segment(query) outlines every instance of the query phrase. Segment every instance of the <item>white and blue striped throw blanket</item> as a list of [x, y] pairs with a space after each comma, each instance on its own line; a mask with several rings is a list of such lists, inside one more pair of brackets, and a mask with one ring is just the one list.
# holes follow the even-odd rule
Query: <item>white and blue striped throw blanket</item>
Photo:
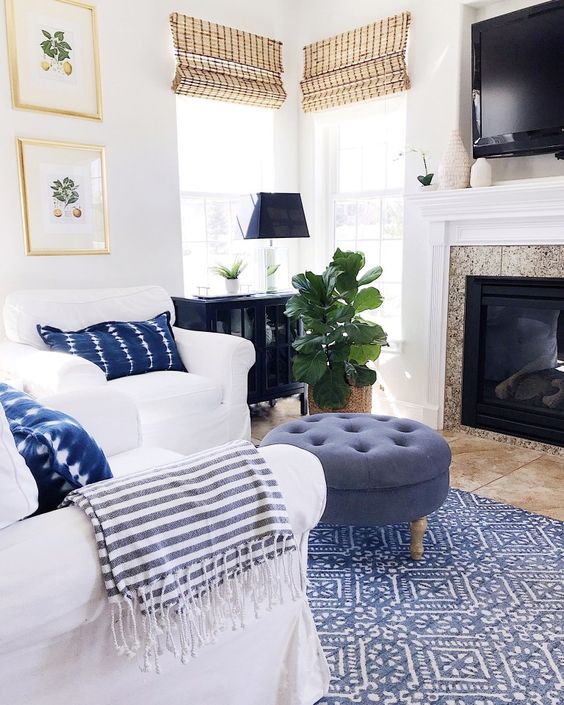
[[117, 650], [130, 656], [143, 655], [142, 668], [159, 670], [159, 656], [165, 648], [185, 662], [229, 624], [234, 629], [244, 626], [249, 608], [258, 617], [259, 606], [283, 602], [285, 591], [294, 599], [300, 593], [294, 581], [293, 557], [296, 553], [296, 545], [283, 499], [274, 476], [264, 460], [250, 442], [238, 441], [157, 468], [83, 487], [69, 493], [62, 506], [73, 504], [81, 508], [90, 519], [94, 528], [102, 574], [112, 610], [112, 633]]

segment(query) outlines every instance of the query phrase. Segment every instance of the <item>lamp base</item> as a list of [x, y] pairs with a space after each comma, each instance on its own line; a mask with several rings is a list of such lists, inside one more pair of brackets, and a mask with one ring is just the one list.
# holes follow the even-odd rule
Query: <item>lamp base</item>
[[288, 264], [288, 252], [287, 248], [283, 248], [270, 246], [262, 249], [262, 263], [260, 266], [264, 275], [264, 286], [260, 288], [267, 293], [275, 293], [281, 290], [279, 283], [282, 279], [282, 276], [287, 276]]

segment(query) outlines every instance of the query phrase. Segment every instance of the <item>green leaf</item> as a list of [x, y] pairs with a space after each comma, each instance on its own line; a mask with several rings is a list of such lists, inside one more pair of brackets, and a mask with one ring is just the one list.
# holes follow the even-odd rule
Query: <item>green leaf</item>
[[344, 332], [344, 326], [339, 326], [337, 327], [330, 327], [329, 331], [326, 335], [326, 341], [328, 345], [335, 343], [343, 342], [346, 338]]
[[[338, 248], [334, 254], [330, 266], [336, 268], [340, 272], [337, 278], [337, 290], [343, 294], [358, 287], [357, 276], [360, 271], [365, 265], [365, 258], [363, 253], [348, 251], [343, 252]], [[350, 298], [344, 297], [348, 300]]]
[[50, 47], [48, 47], [44, 49], [44, 53], [50, 58], [55, 58], [55, 54], [54, 50]]
[[329, 322], [339, 323], [350, 322], [356, 314], [355, 308], [351, 305], [347, 304], [343, 305], [342, 303], [336, 305], [335, 308], [327, 312], [327, 318]]
[[329, 357], [332, 365], [335, 363], [344, 362], [348, 360], [350, 352], [350, 344], [346, 343], [337, 343], [329, 348]]
[[59, 40], [62, 41], [64, 40], [64, 33], [61, 31], [57, 31], [54, 33], [54, 37]]
[[370, 269], [362, 275], [358, 281], [358, 286], [363, 286], [371, 283], [377, 279], [381, 276], [383, 271], [381, 266]]
[[349, 381], [352, 385], [360, 387], [371, 386], [376, 382], [377, 376], [375, 371], [363, 365], [354, 364], [349, 362], [345, 366], [347, 377]]
[[43, 35], [48, 39], [52, 39], [52, 35], [48, 32], [45, 30], [41, 30]]
[[375, 342], [379, 333], [375, 324], [371, 324], [354, 321], [348, 324], [345, 324], [344, 328], [347, 335], [350, 339], [352, 344], [357, 345], [369, 344]]
[[59, 44], [60, 47], [69, 51], [72, 49], [70, 45], [66, 42], [65, 41], [61, 41]]
[[319, 318], [323, 315], [323, 309], [318, 305], [314, 305], [310, 303], [299, 294], [290, 298], [286, 304], [285, 309], [285, 315], [293, 320], [303, 318], [308, 315], [311, 317], [313, 315]]
[[316, 353], [309, 355], [299, 353], [294, 357], [293, 364], [293, 372], [295, 380], [305, 382], [314, 386], [321, 378], [327, 369], [327, 359], [323, 349], [319, 349]]
[[325, 336], [314, 333], [309, 333], [299, 337], [293, 342], [292, 347], [298, 352], [306, 354], [315, 354], [325, 343]]
[[314, 386], [313, 391], [313, 396], [316, 403], [320, 408], [334, 409], [338, 409], [345, 406], [351, 394], [351, 389], [346, 380], [344, 363], [340, 363], [331, 368], [327, 368], [324, 374]]
[[69, 198], [68, 203], [69, 205], [75, 203], [79, 200], [78, 197], [78, 195], [74, 195]]
[[369, 361], [376, 361], [380, 355], [382, 346], [379, 344], [373, 343], [375, 344], [357, 345], [353, 345], [350, 350], [349, 360], [356, 362], [361, 365], [365, 364]]
[[368, 310], [373, 310], [381, 306], [383, 298], [379, 290], [374, 287], [368, 287], [359, 291], [354, 300], [353, 305], [357, 313]]
[[59, 49], [58, 54], [59, 61], [62, 61], [68, 58], [69, 58], [70, 54], [65, 50], [61, 49]]

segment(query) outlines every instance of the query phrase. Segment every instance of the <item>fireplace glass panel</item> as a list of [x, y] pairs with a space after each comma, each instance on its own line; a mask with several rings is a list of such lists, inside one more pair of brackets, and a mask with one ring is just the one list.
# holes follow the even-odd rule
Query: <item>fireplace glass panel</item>
[[489, 305], [487, 309], [484, 348], [484, 364], [480, 399], [496, 403], [505, 402], [534, 409], [564, 410], [564, 311], [560, 308], [539, 308], [518, 306], [505, 306]]
[[463, 424], [564, 446], [564, 279], [521, 277], [472, 277], [467, 277], [461, 420]]

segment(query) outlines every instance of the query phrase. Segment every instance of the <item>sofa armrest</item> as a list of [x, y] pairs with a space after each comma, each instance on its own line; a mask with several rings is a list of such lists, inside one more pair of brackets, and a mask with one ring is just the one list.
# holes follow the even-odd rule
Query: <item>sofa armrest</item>
[[37, 396], [92, 387], [105, 385], [107, 381], [104, 372], [92, 362], [78, 356], [69, 354], [37, 349], [27, 345], [18, 343], [7, 342], [0, 344], [0, 369], [5, 371], [22, 380], [26, 390]]
[[255, 361], [255, 350], [253, 344], [249, 341], [240, 337], [217, 333], [195, 331], [174, 327], [173, 331], [180, 355], [188, 371], [210, 379], [221, 385], [223, 392], [223, 403], [229, 405], [246, 404], [248, 384], [248, 373]]
[[48, 407], [68, 414], [74, 418], [93, 436], [100, 446], [109, 460], [113, 456], [138, 448], [142, 442], [140, 422], [136, 405], [128, 396], [108, 386], [100, 387], [67, 392], [41, 397], [40, 401]]

